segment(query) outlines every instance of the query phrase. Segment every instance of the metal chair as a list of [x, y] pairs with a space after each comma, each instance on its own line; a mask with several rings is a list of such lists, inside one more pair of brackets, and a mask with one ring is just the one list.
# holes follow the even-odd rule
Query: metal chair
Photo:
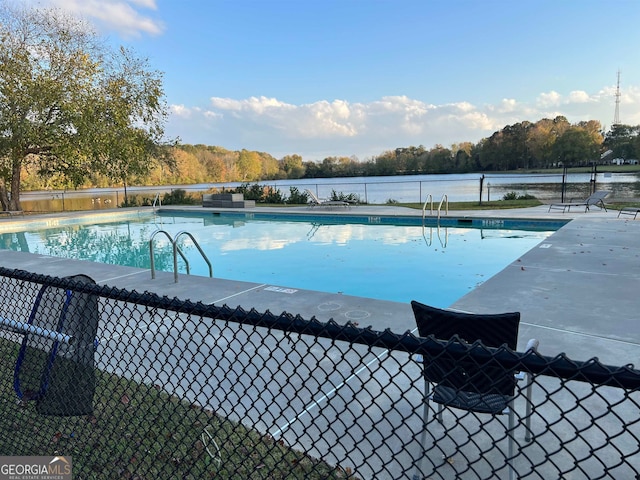
[[[36, 412], [44, 415], [56, 415], [60, 416], [87, 415], [93, 413], [93, 398], [96, 384], [94, 360], [99, 313], [97, 296], [44, 284], [39, 290], [27, 322], [20, 322], [5, 320], [2, 326], [24, 334], [14, 369], [14, 390], [21, 401], [36, 401]], [[77, 283], [95, 284], [94, 280], [84, 274], [67, 277]]]
[[[443, 425], [442, 412], [445, 406], [471, 412], [495, 415], [508, 414], [507, 434], [509, 442], [507, 459], [510, 479], [516, 478], [512, 463], [514, 456], [514, 433], [515, 425], [514, 402], [517, 380], [527, 379], [526, 398], [527, 406], [525, 416], [526, 425], [525, 438], [527, 442], [531, 440], [530, 418], [531, 414], [531, 381], [525, 375], [505, 369], [493, 357], [488, 361], [474, 359], [470, 352], [475, 348], [499, 348], [505, 346], [512, 350], [516, 350], [520, 316], [519, 312], [496, 314], [473, 314], [440, 309], [412, 301], [411, 303], [420, 336], [462, 344], [467, 347], [466, 353], [455, 358], [445, 350], [440, 354], [422, 358], [425, 385], [423, 419], [423, 426], [420, 443], [423, 450], [412, 480], [421, 480], [423, 463], [425, 456], [430, 400], [438, 404], [437, 419]], [[527, 346], [527, 351], [537, 349], [538, 342], [533, 338]]]

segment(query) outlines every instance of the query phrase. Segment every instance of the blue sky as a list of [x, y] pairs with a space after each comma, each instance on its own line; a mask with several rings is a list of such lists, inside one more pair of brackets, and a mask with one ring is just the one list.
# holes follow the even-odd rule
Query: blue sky
[[67, 9], [91, 21], [114, 45], [128, 45], [164, 74], [165, 94], [171, 113], [166, 130], [168, 137], [179, 137], [183, 143], [217, 145], [233, 150], [245, 149], [267, 152], [278, 158], [288, 154], [301, 154], [304, 160], [320, 160], [329, 156], [356, 156], [362, 161], [397, 147], [476, 142], [509, 124], [563, 115], [571, 122], [596, 119], [608, 130], [614, 118], [617, 71], [621, 70], [621, 123], [640, 125], [640, 1], [634, 0], [475, 0], [21, 0], [30, 3]]

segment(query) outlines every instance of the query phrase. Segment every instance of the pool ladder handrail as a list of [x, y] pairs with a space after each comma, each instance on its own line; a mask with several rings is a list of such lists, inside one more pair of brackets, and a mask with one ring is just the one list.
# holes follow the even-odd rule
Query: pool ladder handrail
[[156, 204], [161, 207], [162, 205], [162, 201], [160, 197], [160, 193], [158, 192], [156, 195], [152, 204], [152, 207], [155, 214], [156, 208]]
[[423, 223], [424, 225], [424, 219], [425, 221], [427, 203], [431, 204], [430, 205], [430, 215], [434, 214], [433, 213], [433, 198], [431, 194], [428, 194], [423, 205], [422, 211], [422, 215]]
[[447, 194], [443, 194], [442, 198], [438, 207], [438, 221], [440, 218], [443, 204], [444, 202], [446, 210], [445, 214], [448, 215], [448, 198]]
[[[423, 205], [422, 211], [423, 227], [425, 221], [427, 204], [430, 204], [430, 215], [433, 215], [433, 198], [431, 194], [428, 194], [425, 201]], [[440, 220], [443, 203], [445, 206], [445, 214], [448, 215], [448, 198], [447, 194], [443, 194], [443, 195], [438, 207], [437, 212], [438, 221]]]
[[179, 247], [178, 245], [178, 241], [181, 236], [185, 235], [189, 236], [207, 264], [209, 269], [209, 276], [213, 277], [212, 265], [208, 258], [192, 234], [186, 231], [180, 231], [172, 238], [170, 234], [166, 231], [161, 229], [155, 231], [151, 236], [149, 241], [150, 255], [151, 278], [155, 280], [155, 266], [153, 248], [153, 241], [156, 235], [162, 233], [168, 238], [172, 245], [174, 274], [174, 282], [178, 284], [178, 272], [177, 257], [179, 254], [185, 263], [187, 274], [190, 274], [190, 266], [187, 258]]

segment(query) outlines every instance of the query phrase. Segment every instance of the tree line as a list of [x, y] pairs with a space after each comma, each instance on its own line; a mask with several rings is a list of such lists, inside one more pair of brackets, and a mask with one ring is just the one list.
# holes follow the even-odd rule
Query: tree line
[[252, 182], [261, 180], [418, 174], [465, 173], [474, 172], [532, 170], [611, 163], [613, 158], [635, 159], [640, 157], [640, 126], [617, 125], [605, 134], [599, 122], [594, 120], [570, 124], [565, 117], [559, 116], [553, 119], [543, 119], [533, 123], [527, 121], [507, 126], [476, 143], [466, 142], [446, 147], [438, 145], [428, 149], [423, 146], [400, 147], [362, 161], [355, 157], [327, 157], [320, 161], [306, 161], [296, 153], [277, 159], [268, 153], [248, 150], [232, 151], [219, 146], [195, 145], [180, 145], [173, 148], [172, 156], [175, 161], [173, 167], [157, 166], [147, 177], [138, 179], [143, 184], [184, 184], [218, 182]]
[[[554, 119], [543, 119], [535, 123], [525, 122], [509, 125], [476, 143], [466, 142], [446, 147], [438, 145], [428, 149], [423, 146], [400, 147], [363, 161], [355, 157], [328, 157], [320, 161], [305, 161], [301, 155], [291, 154], [278, 159], [265, 152], [243, 150], [235, 151], [216, 146], [183, 144], [166, 147], [165, 160], [150, 162], [148, 170], [128, 176], [129, 185], [170, 185], [224, 182], [253, 182], [259, 180], [424, 174], [485, 172], [492, 171], [539, 170], [564, 166], [568, 167], [610, 163], [613, 158], [634, 159], [640, 157], [640, 126], [617, 125], [604, 135], [598, 121], [592, 121], [570, 124], [563, 116]], [[22, 182], [26, 189], [69, 188], [69, 182], [63, 178], [43, 177], [37, 170], [25, 169]], [[78, 187], [105, 187], [114, 186], [113, 178], [94, 171]], [[604, 151], [609, 153], [602, 158]]]

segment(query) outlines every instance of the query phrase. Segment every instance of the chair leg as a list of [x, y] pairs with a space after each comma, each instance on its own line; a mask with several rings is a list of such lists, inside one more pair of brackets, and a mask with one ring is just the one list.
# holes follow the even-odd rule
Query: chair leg
[[427, 426], [429, 419], [429, 401], [430, 389], [429, 382], [425, 380], [423, 403], [422, 426], [422, 430], [420, 438], [420, 445], [421, 449], [420, 454], [412, 480], [423, 480], [423, 468], [426, 452], [427, 430]]
[[515, 450], [514, 446], [515, 438], [514, 440], [515, 430], [515, 418], [513, 401], [512, 399], [509, 405], [508, 422], [508, 429], [507, 433], [508, 441], [508, 461], [507, 459], [509, 474], [509, 480], [516, 480], [515, 471], [513, 465]]
[[527, 387], [526, 385], [526, 397], [525, 420], [525, 438], [524, 436], [526, 442], [531, 442], [532, 438], [531, 422], [532, 410], [532, 389], [533, 383], [530, 375], [528, 373], [526, 376]]

